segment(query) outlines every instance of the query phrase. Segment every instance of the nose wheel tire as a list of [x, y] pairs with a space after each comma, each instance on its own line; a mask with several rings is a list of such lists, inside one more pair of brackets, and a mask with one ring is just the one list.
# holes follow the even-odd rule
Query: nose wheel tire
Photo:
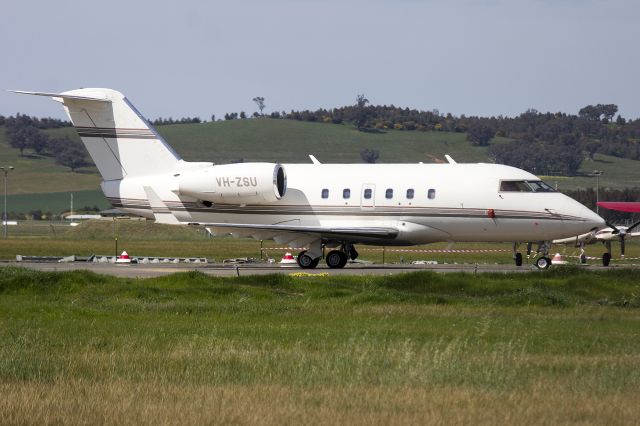
[[297, 262], [299, 266], [303, 269], [311, 269], [316, 268], [318, 264], [320, 259], [319, 257], [314, 259], [310, 256], [306, 254], [306, 251], [301, 251], [303, 252], [300, 252], [297, 258]]
[[343, 268], [346, 264], [348, 260], [347, 254], [341, 251], [337, 250], [332, 250], [326, 255], [325, 260], [329, 268]]
[[548, 257], [544, 256], [539, 258], [538, 258], [535, 263], [536, 267], [539, 269], [548, 269], [551, 264], [551, 259]]
[[611, 259], [611, 254], [609, 253], [604, 253], [602, 257], [602, 260], [603, 266], [609, 266]]

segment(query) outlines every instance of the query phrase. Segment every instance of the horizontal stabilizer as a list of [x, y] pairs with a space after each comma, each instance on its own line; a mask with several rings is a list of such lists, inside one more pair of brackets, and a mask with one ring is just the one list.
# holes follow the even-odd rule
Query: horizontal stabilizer
[[8, 90], [13, 93], [30, 95], [41, 96], [56, 98], [64, 99], [85, 100], [105, 102], [112, 102], [108, 99], [106, 97], [102, 97], [98, 94], [95, 96], [82, 96], [66, 94], [64, 93], [60, 94], [56, 93], [36, 92], [15, 90], [14, 90]]
[[143, 186], [146, 194], [155, 219], [157, 223], [171, 224], [175, 225], [180, 223], [170, 210], [153, 189], [149, 186]]

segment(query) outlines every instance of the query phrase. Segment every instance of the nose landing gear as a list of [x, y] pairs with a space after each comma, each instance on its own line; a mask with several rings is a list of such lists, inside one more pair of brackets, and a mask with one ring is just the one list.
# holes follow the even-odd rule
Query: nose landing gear
[[542, 256], [538, 257], [535, 262], [535, 266], [539, 269], [547, 269], [551, 266], [552, 262], [548, 255], [550, 248], [550, 242], [545, 241], [545, 242], [540, 243], [536, 253], [542, 253]]

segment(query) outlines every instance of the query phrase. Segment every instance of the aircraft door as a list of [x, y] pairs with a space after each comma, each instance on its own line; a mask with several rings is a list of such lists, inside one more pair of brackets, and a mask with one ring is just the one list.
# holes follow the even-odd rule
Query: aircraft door
[[361, 210], [373, 210], [375, 207], [375, 185], [371, 184], [363, 184], [361, 192]]

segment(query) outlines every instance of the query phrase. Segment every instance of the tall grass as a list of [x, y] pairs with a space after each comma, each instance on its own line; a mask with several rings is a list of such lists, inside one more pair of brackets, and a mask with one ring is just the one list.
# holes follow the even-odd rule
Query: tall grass
[[569, 268], [546, 273], [491, 275], [417, 273], [388, 277], [294, 277], [282, 275], [259, 277], [219, 278], [192, 272], [150, 279], [123, 279], [84, 272], [47, 273], [16, 268], [0, 268], [0, 418], [11, 423], [172, 423], [179, 422], [272, 423], [433, 423], [454, 422], [494, 423], [503, 418], [522, 424], [565, 422], [622, 424], [637, 419], [640, 378], [639, 273], [633, 270], [591, 273]]

